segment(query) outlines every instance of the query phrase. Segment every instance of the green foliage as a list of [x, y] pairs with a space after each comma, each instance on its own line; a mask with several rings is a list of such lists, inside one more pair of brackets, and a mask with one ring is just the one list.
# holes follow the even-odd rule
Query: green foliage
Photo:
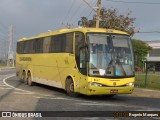
[[132, 39], [132, 43], [135, 56], [135, 60], [138, 67], [142, 67], [143, 65], [143, 59], [144, 61], [148, 53], [152, 48], [145, 42], [140, 40]]
[[[130, 16], [132, 12], [130, 11], [127, 12], [126, 15], [120, 15], [117, 9], [110, 9], [102, 8], [100, 14], [100, 28], [112, 29], [121, 30], [127, 32], [131, 35], [134, 35], [136, 31], [137, 33], [138, 31], [133, 25], [136, 19], [135, 18], [131, 18]], [[140, 40], [132, 40], [133, 47], [134, 51], [136, 64], [138, 67], [142, 67], [143, 65], [143, 59], [144, 61], [148, 53], [151, 48], [148, 44]], [[94, 14], [93, 19], [89, 20], [85, 17], [81, 17], [82, 22], [84, 27], [95, 27], [96, 25], [96, 14], [95, 16]]]
[[[133, 34], [137, 31], [133, 25], [135, 20], [135, 18], [130, 18], [131, 12], [130, 10], [126, 15], [120, 15], [117, 9], [109, 9], [107, 10], [106, 8], [102, 8], [100, 14], [100, 28], [104, 28], [111, 29], [121, 30], [129, 33], [131, 35], [135, 35]], [[81, 17], [82, 23], [83, 21], [83, 26], [86, 27], [95, 27], [96, 25], [96, 14], [95, 16], [94, 14], [93, 19], [89, 20], [85, 17]]]
[[[146, 79], [147, 82], [146, 87], [148, 88], [155, 89], [159, 89], [160, 91], [160, 83], [159, 79], [160, 75], [155, 73], [155, 74], [150, 72], [150, 73], [147, 74], [147, 81]], [[136, 73], [135, 80], [135, 86], [138, 87], [145, 88], [145, 75], [146, 77], [145, 73]]]

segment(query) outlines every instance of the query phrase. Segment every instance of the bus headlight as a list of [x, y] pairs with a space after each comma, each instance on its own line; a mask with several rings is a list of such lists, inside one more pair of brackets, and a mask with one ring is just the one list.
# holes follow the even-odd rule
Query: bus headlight
[[102, 87], [104, 85], [94, 82], [89, 82], [90, 87], [91, 86]]
[[131, 83], [127, 83], [126, 86], [131, 86], [135, 84], [133, 83], [132, 81]]

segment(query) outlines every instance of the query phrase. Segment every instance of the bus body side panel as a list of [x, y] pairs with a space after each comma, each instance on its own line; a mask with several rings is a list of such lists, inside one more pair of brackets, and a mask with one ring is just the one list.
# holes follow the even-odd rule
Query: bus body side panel
[[35, 62], [33, 64], [34, 68], [33, 73], [33, 81], [39, 83], [55, 87], [62, 88], [62, 84], [59, 76], [59, 73], [57, 65], [57, 59], [54, 59], [58, 56], [55, 52], [54, 54], [50, 53], [51, 54], [38, 54], [34, 56]]
[[77, 67], [75, 59], [75, 55], [73, 54], [65, 53], [67, 54], [61, 54], [57, 57], [58, 63], [58, 67], [60, 75], [60, 77], [62, 84], [62, 88], [65, 89], [65, 85], [67, 78], [67, 77], [71, 77], [74, 83], [74, 91], [77, 93], [82, 93], [79, 91], [85, 91], [82, 89], [86, 89], [87, 80], [85, 75], [82, 75], [79, 71]]
[[[58, 69], [60, 77], [61, 80], [60, 80], [62, 83], [62, 88], [65, 89], [65, 84], [67, 77], [71, 77], [74, 83], [76, 83], [75, 78], [76, 73], [78, 69], [76, 69], [75, 57], [74, 54], [66, 53], [62, 53], [64, 54], [59, 54], [59, 56], [57, 56]], [[75, 87], [77, 90], [76, 86]]]
[[22, 75], [24, 71], [25, 73], [27, 78], [27, 75], [28, 71], [32, 70], [30, 71], [32, 71], [33, 68], [32, 63], [32, 57], [28, 54], [29, 55], [25, 54], [16, 54], [16, 73], [19, 78], [22, 79], [23, 75]]

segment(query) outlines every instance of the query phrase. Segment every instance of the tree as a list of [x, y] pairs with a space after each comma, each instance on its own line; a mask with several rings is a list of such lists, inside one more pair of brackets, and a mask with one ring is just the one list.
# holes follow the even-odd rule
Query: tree
[[134, 52], [136, 65], [139, 67], [143, 67], [143, 60], [145, 60], [148, 53], [152, 48], [145, 42], [140, 40], [132, 39], [132, 43]]
[[[130, 18], [131, 12], [130, 10], [126, 15], [121, 15], [119, 14], [117, 9], [109, 9], [107, 10], [106, 8], [102, 8], [100, 12], [100, 28], [114, 29], [121, 30], [127, 32], [131, 35], [135, 35], [133, 34], [137, 31], [133, 25], [135, 20], [135, 18]], [[95, 27], [96, 23], [96, 14], [95, 16], [94, 14], [93, 19], [89, 20], [85, 17], [81, 17], [81, 19], [83, 23], [84, 26], [85, 24], [85, 27]]]
[[[130, 11], [127, 12], [126, 15], [123, 15], [119, 14], [118, 10], [116, 9], [111, 8], [111, 9], [102, 8], [100, 12], [100, 28], [113, 29], [124, 31], [128, 33], [132, 36], [136, 33], [134, 32], [138, 32], [138, 30], [134, 27], [134, 23], [136, 19], [137, 18], [131, 18], [130, 16], [132, 12]], [[138, 67], [142, 67], [143, 65], [143, 59], [144, 61], [149, 51], [150, 50], [152, 49], [148, 44], [143, 41], [134, 39], [133, 38], [132, 43], [134, 51], [135, 60], [136, 64]], [[95, 14], [91, 20], [87, 20], [89, 19], [85, 17], [81, 17], [82, 22], [84, 27], [95, 27], [96, 25], [96, 16]]]

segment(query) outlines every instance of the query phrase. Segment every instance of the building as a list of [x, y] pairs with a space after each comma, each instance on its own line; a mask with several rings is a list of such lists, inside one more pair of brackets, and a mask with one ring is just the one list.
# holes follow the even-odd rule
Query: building
[[147, 65], [148, 66], [150, 70], [156, 71], [160, 71], [160, 40], [156, 40], [158, 41], [147, 41], [146, 43], [153, 48], [151, 49], [153, 50], [149, 51], [149, 52], [146, 59], [146, 62], [145, 67]]

